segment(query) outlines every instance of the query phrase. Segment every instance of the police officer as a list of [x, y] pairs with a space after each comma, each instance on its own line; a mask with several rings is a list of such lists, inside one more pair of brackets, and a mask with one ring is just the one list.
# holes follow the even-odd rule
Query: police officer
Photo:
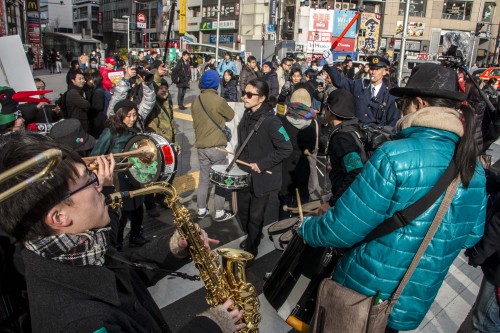
[[333, 127], [332, 133], [329, 138], [329, 142], [327, 146], [327, 153], [329, 157], [331, 168], [330, 175], [332, 196], [328, 201], [318, 208], [318, 215], [324, 214], [329, 208], [334, 206], [336, 202], [348, 188], [362, 169], [366, 157], [359, 140], [357, 140], [354, 126], [359, 123], [355, 116], [355, 103], [353, 95], [349, 91], [342, 89], [337, 89], [329, 94], [326, 105], [325, 118], [328, 123]]
[[388, 86], [384, 83], [383, 78], [389, 66], [389, 61], [383, 57], [377, 56], [368, 56], [370, 71], [369, 71], [371, 79], [358, 79], [354, 80], [343, 77], [339, 71], [334, 66], [333, 56], [331, 51], [326, 51], [323, 56], [328, 65], [324, 67], [331, 78], [334, 85], [338, 88], [347, 90], [353, 94], [355, 98], [356, 112], [355, 114], [359, 121], [366, 124], [374, 124], [394, 127], [396, 123], [401, 117], [401, 112], [397, 107], [395, 101], [397, 98], [390, 94]]

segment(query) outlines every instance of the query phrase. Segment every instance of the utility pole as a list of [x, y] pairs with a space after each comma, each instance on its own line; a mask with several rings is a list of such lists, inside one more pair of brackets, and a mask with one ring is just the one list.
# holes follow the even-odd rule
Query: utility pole
[[215, 57], [216, 57], [215, 61], [218, 66], [219, 47], [220, 20], [221, 4], [221, 0], [218, 0], [217, 11], [217, 20], [216, 39], [216, 53]]
[[[476, 31], [473, 35], [469, 61], [469, 68], [473, 67], [472, 66], [476, 61], [476, 56], [474, 53], [478, 51], [475, 49], [476, 41], [478, 45], [479, 43], [479, 35], [480, 31]], [[483, 0], [481, 0], [478, 12], [477, 20], [476, 24], [478, 25], [481, 24], [481, 15], [483, 7]], [[478, 33], [477, 35], [475, 34]]]
[[407, 33], [408, 27], [408, 23], [410, 7], [411, 0], [406, 0], [406, 4], [404, 17], [403, 26], [402, 36], [400, 50], [400, 55], [398, 63], [398, 76], [397, 80], [398, 86], [401, 86], [403, 68], [405, 59], [406, 45]]

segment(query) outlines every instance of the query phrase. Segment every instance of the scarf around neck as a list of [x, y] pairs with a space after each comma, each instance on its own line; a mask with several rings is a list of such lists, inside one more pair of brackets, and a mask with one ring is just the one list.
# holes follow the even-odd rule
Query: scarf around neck
[[399, 132], [411, 126], [416, 126], [439, 129], [454, 133], [460, 137], [462, 137], [464, 133], [464, 127], [463, 127], [461, 114], [456, 110], [444, 107], [425, 107], [425, 108], [409, 114], [399, 120], [396, 125], [396, 132]]
[[110, 227], [90, 230], [77, 234], [62, 234], [45, 237], [41, 237], [36, 240], [24, 242], [25, 248], [43, 257], [54, 260], [74, 266], [102, 266], [104, 263], [107, 246], [106, 234]]

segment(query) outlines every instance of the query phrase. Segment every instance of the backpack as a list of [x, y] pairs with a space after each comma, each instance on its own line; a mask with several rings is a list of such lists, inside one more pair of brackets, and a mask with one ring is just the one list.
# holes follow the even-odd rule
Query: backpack
[[381, 146], [384, 142], [392, 140], [392, 136], [393, 128], [390, 126], [384, 126], [373, 124], [368, 124], [357, 123], [353, 124], [349, 124], [345, 127], [341, 127], [339, 131], [334, 132], [332, 136], [336, 133], [342, 132], [349, 133], [353, 135], [360, 150], [360, 156], [364, 164], [370, 158], [377, 148]]
[[68, 113], [66, 101], [67, 93], [69, 91], [67, 91], [62, 94], [60, 94], [60, 98], [57, 100], [56, 105], [60, 107], [61, 111], [64, 116], [64, 118], [68, 118]]
[[171, 75], [172, 83], [177, 84], [179, 84], [181, 81], [180, 73], [180, 69], [176, 67], [177, 68], [174, 68]]

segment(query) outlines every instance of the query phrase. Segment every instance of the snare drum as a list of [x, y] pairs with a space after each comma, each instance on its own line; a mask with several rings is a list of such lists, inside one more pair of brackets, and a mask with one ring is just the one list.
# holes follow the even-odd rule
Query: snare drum
[[243, 189], [249, 186], [250, 178], [250, 174], [246, 173], [236, 166], [235, 166], [228, 172], [226, 172], [228, 165], [215, 165], [210, 168], [209, 177], [210, 181], [220, 187], [233, 190]]
[[288, 230], [279, 237], [279, 243], [282, 248], [285, 249], [290, 242], [293, 237], [293, 230]]
[[263, 287], [263, 292], [270, 305], [277, 311], [279, 316], [295, 329], [300, 332], [308, 332], [310, 322], [315, 310], [317, 290], [321, 281], [332, 274], [333, 269], [338, 261], [340, 257], [333, 249], [325, 248], [314, 248], [304, 243], [303, 239], [294, 231], [292, 231], [292, 238], [273, 270], [270, 277], [266, 281]]
[[284, 250], [284, 248], [280, 243], [280, 237], [286, 232], [290, 231], [295, 224], [296, 224], [298, 220], [296, 217], [291, 217], [293, 218], [289, 218], [282, 220], [278, 221], [269, 226], [268, 231], [269, 236], [272, 241], [273, 241], [274, 245], [277, 250], [282, 251]]
[[132, 166], [124, 173], [131, 184], [139, 188], [148, 183], [160, 181], [169, 181], [173, 176], [176, 171], [177, 165], [177, 154], [173, 145], [166, 138], [154, 133], [144, 133], [133, 136], [125, 145], [124, 152], [132, 151], [147, 145], [155, 147], [156, 155], [152, 161], [145, 161], [139, 157], [129, 157], [128, 161]]
[[302, 205], [302, 209], [305, 211], [310, 211], [315, 210], [321, 206], [321, 200], [314, 200], [309, 202], [308, 202]]

